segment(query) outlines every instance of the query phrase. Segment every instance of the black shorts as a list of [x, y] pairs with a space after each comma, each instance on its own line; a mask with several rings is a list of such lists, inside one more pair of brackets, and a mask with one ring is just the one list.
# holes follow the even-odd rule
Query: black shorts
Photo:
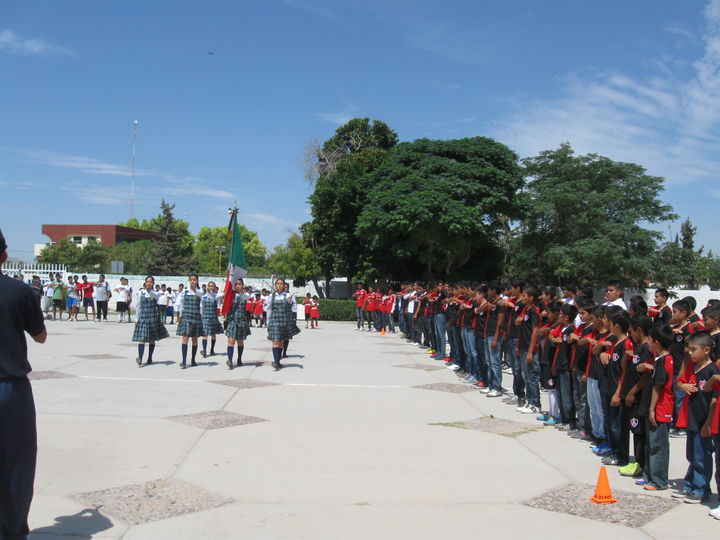
[[83, 298], [83, 306], [86, 307], [94, 307], [94, 303], [93, 298]]
[[61, 299], [53, 299], [53, 300], [52, 304], [54, 308], [64, 309], [65, 307], [65, 302]]
[[116, 311], [122, 313], [127, 311], [128, 304], [126, 303], [128, 302], [117, 302], [116, 305]]

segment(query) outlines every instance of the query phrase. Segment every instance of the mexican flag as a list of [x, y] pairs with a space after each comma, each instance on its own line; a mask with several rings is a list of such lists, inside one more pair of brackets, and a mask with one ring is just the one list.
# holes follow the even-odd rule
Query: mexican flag
[[244, 277], [247, 273], [245, 257], [242, 242], [237, 223], [237, 215], [238, 209], [235, 208], [231, 210], [230, 222], [228, 228], [228, 236], [231, 236], [231, 242], [229, 254], [229, 263], [224, 293], [224, 297], [221, 312], [224, 316], [228, 314], [232, 306], [235, 295], [235, 283], [237, 279]]

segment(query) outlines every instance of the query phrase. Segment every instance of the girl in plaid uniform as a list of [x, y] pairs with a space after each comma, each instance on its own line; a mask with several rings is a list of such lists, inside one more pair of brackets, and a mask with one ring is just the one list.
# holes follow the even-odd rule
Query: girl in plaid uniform
[[272, 364], [276, 371], [282, 367], [280, 361], [283, 351], [284, 343], [300, 332], [295, 323], [292, 311], [293, 296], [284, 291], [286, 282], [283, 278], [278, 278], [275, 283], [275, 287], [276, 291], [271, 295], [265, 306], [267, 316], [268, 338], [272, 343], [273, 362]]
[[228, 314], [228, 325], [225, 333], [228, 338], [227, 354], [228, 358], [226, 364], [229, 369], [233, 369], [233, 358], [235, 345], [237, 341], [238, 356], [237, 366], [242, 366], [242, 357], [244, 349], [244, 341], [251, 333], [245, 307], [250, 296], [243, 291], [244, 283], [241, 277], [235, 281], [235, 289], [236, 295], [231, 310]]
[[203, 329], [201, 313], [201, 299], [203, 292], [198, 286], [199, 277], [195, 274], [189, 275], [189, 287], [183, 290], [179, 297], [180, 301], [180, 311], [181, 319], [175, 335], [182, 336], [182, 361], [180, 365], [181, 369], [188, 367], [186, 363], [188, 346], [188, 342], [192, 337], [192, 347], [191, 366], [197, 366], [195, 359], [198, 347], [197, 338], [203, 334]]
[[201, 297], [201, 313], [203, 330], [202, 343], [202, 356], [206, 358], [207, 344], [207, 336], [211, 335], [211, 355], [215, 355], [216, 334], [222, 334], [224, 329], [217, 316], [217, 300], [223, 296], [218, 296], [218, 289], [214, 281], [210, 281], [207, 285], [207, 292]]
[[157, 300], [159, 293], [154, 290], [154, 279], [151, 275], [145, 278], [144, 287], [138, 294], [139, 298], [138, 306], [136, 314], [136, 321], [132, 339], [133, 342], [138, 342], [138, 355], [136, 359], [138, 366], [142, 366], [145, 343], [149, 343], [149, 352], [147, 364], [152, 364], [152, 358], [156, 341], [168, 337], [168, 333], [164, 326], [160, 321]]

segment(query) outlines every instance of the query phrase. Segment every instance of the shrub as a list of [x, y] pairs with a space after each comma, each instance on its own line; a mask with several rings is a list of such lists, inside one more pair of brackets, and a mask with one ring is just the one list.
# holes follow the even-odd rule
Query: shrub
[[319, 299], [319, 305], [321, 320], [332, 321], [356, 321], [355, 308], [355, 300], [337, 299]]

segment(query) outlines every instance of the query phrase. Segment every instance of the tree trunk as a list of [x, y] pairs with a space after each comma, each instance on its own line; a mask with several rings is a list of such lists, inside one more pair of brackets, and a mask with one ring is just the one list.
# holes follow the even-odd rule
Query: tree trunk
[[324, 291], [319, 285], [317, 278], [314, 277], [310, 279], [314, 286], [316, 291], [317, 291], [320, 298], [326, 298], [326, 295]]

